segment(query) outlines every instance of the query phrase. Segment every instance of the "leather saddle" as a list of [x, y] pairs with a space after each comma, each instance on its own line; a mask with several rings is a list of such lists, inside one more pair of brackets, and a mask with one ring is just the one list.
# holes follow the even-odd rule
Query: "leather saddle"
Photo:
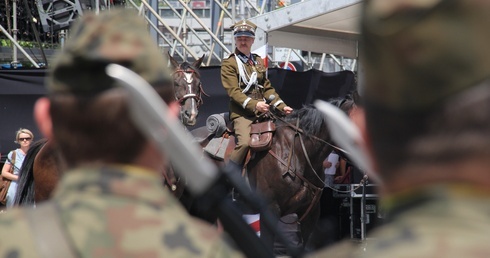
[[[229, 118], [229, 112], [224, 113], [209, 115], [206, 121], [206, 126], [195, 129], [191, 133], [196, 141], [203, 147], [203, 151], [212, 158], [221, 161], [227, 161], [229, 155], [236, 146], [233, 126], [233, 122]], [[269, 150], [271, 146], [273, 134], [275, 130], [275, 123], [271, 120], [265, 120], [265, 121], [253, 123], [251, 126], [251, 138], [249, 144], [252, 151], [256, 152]]]

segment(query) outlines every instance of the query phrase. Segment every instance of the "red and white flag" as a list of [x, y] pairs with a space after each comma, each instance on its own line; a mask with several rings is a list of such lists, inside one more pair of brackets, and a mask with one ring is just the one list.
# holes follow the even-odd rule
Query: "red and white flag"
[[252, 51], [254, 53], [258, 55], [264, 60], [264, 64], [267, 69], [268, 65], [267, 50], [267, 45], [264, 45]]
[[243, 215], [242, 215], [244, 220], [249, 224], [254, 231], [256, 233], [259, 238], [260, 236], [260, 214], [245, 214]]

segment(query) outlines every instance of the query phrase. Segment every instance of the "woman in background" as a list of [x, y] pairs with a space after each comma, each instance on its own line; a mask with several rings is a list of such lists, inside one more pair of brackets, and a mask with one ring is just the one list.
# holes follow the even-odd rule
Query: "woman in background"
[[[34, 138], [33, 134], [29, 129], [20, 128], [16, 133], [16, 138], [15, 143], [19, 144], [20, 148], [13, 150], [8, 153], [6, 161], [2, 169], [1, 175], [6, 178], [12, 181], [8, 190], [7, 195], [7, 200], [6, 205], [7, 209], [12, 207], [17, 189], [19, 174], [20, 170], [26, 154]], [[11, 172], [12, 167], [13, 167], [13, 171]]]

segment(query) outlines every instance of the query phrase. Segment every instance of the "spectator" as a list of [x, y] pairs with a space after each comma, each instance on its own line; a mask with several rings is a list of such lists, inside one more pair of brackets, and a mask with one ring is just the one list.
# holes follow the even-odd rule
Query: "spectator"
[[2, 176], [12, 181], [11, 182], [7, 193], [6, 202], [6, 208], [8, 209], [12, 207], [13, 205], [18, 184], [18, 180], [21, 167], [28, 150], [34, 138], [33, 133], [29, 130], [24, 128], [20, 128], [16, 133], [16, 138], [15, 143], [19, 144], [20, 148], [15, 149], [8, 153], [6, 161], [3, 167], [1, 172]]

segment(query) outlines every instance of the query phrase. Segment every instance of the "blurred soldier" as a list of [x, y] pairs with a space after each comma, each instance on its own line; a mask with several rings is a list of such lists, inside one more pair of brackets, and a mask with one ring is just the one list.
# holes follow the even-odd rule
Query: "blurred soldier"
[[51, 201], [39, 204], [35, 210], [15, 209], [0, 217], [0, 257], [229, 257], [240, 256], [224, 241], [223, 236], [210, 226], [190, 217], [177, 201], [161, 186], [160, 173], [165, 165], [155, 145], [143, 137], [129, 116], [128, 93], [105, 74], [105, 66], [110, 63], [121, 64], [133, 70], [149, 82], [167, 103], [176, 117], [179, 109], [174, 97], [170, 74], [165, 59], [149, 34], [143, 18], [127, 10], [113, 10], [99, 15], [85, 14], [72, 30], [70, 39], [52, 67], [47, 83], [49, 98], [40, 98], [35, 107], [35, 117], [41, 132], [57, 146], [69, 169], [60, 182]]
[[235, 39], [236, 47], [235, 51], [227, 58], [223, 60], [221, 68], [221, 77], [222, 83], [230, 98], [230, 118], [233, 122], [235, 132], [238, 142], [230, 157], [230, 164], [234, 167], [242, 167], [244, 159], [249, 149], [250, 130], [250, 126], [259, 114], [269, 111], [269, 104], [264, 100], [269, 100], [273, 94], [274, 98], [270, 104], [287, 114], [291, 113], [293, 109], [285, 104], [280, 98], [266, 76], [266, 68], [263, 60], [256, 54], [251, 53], [251, 48], [254, 42], [255, 36], [256, 25], [251, 22], [246, 20], [242, 20], [233, 25], [233, 34]]
[[367, 143], [375, 162], [375, 169], [384, 181], [384, 186], [381, 192], [383, 206], [388, 213], [387, 224], [373, 231], [364, 247], [365, 251], [353, 248], [347, 242], [314, 255], [316, 257], [490, 257], [490, 106], [490, 1], [474, 0], [372, 0], [364, 2], [362, 26], [361, 52], [365, 70], [365, 85], [361, 86], [365, 110]]

